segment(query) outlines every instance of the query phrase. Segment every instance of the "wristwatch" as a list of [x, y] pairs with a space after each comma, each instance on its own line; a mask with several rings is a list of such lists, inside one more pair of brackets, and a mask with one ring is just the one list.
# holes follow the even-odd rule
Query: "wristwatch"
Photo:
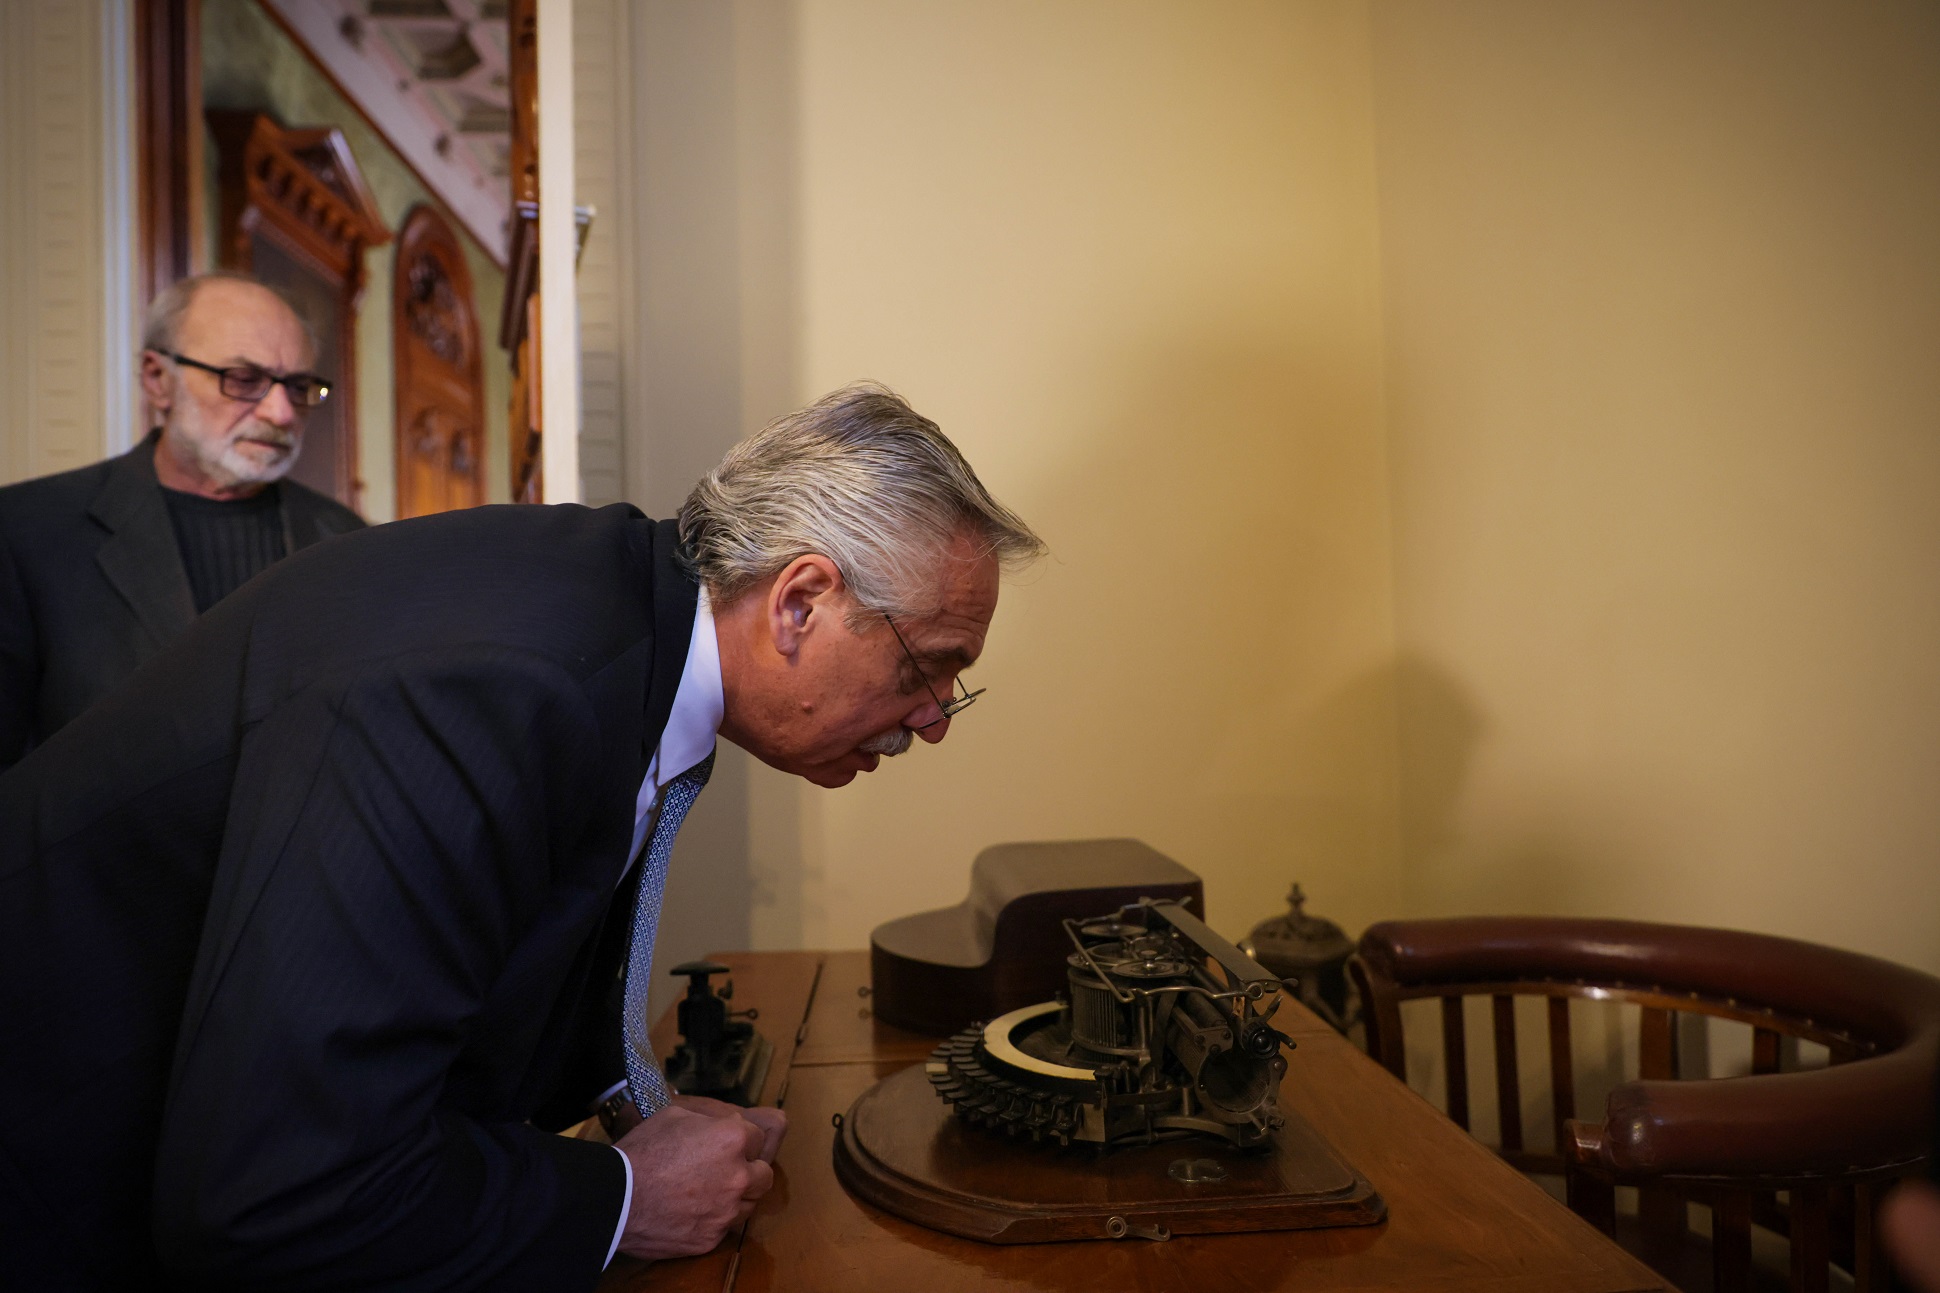
[[631, 1101], [628, 1086], [623, 1083], [597, 1105], [595, 1114], [601, 1126], [611, 1140], [615, 1142], [629, 1129], [631, 1121], [639, 1116]]

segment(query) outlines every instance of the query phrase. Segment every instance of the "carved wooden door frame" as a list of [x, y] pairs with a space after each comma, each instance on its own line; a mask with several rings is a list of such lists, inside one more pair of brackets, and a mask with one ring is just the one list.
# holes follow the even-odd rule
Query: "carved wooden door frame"
[[513, 502], [539, 502], [543, 492], [538, 309], [537, 0], [509, 0], [509, 68], [512, 114], [509, 165], [513, 204], [508, 240], [507, 274], [499, 328], [499, 342], [509, 355], [513, 378], [509, 421], [510, 487]]
[[[408, 213], [400, 229], [393, 281], [393, 361], [396, 403], [395, 438], [398, 517], [443, 509], [412, 507], [406, 490], [423, 464], [412, 460], [419, 447], [414, 441], [427, 433], [435, 437], [439, 428], [419, 426], [428, 413], [450, 417], [455, 405], [464, 404], [464, 412], [446, 432], [459, 438], [436, 446], [448, 484], [443, 507], [476, 505], [485, 501], [484, 404], [480, 337], [471, 279], [457, 232], [436, 207], [421, 203]], [[454, 501], [448, 483], [463, 483], [462, 497]]]
[[164, 288], [198, 269], [200, 194], [203, 172], [202, 94], [200, 72], [200, 0], [135, 0], [136, 147], [138, 156], [138, 288], [143, 308]]

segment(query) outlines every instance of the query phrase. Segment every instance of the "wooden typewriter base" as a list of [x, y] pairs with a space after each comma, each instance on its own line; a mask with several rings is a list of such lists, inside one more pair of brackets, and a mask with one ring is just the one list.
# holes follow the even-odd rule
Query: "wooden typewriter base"
[[[1112, 1151], [1014, 1141], [964, 1123], [937, 1097], [920, 1063], [887, 1077], [859, 1097], [842, 1120], [834, 1147], [835, 1173], [852, 1194], [882, 1210], [933, 1229], [995, 1245], [1097, 1239], [1155, 1239], [1167, 1235], [1372, 1225], [1385, 1219], [1387, 1205], [1364, 1177], [1341, 1159], [1310, 1124], [1290, 1109], [1271, 1149], [1244, 1151], [1204, 1136]], [[1208, 1159], [1224, 1170], [1224, 1179], [1185, 1182], [1169, 1174], [1175, 1161]]]

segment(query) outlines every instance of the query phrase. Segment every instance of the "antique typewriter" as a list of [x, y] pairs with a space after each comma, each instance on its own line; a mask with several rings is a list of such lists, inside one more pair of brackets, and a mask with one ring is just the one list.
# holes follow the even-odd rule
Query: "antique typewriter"
[[925, 1068], [931, 1085], [962, 1119], [991, 1131], [1031, 1140], [1106, 1145], [1149, 1143], [1196, 1134], [1215, 1136], [1241, 1147], [1261, 1146], [1283, 1123], [1277, 1096], [1293, 1042], [1269, 1022], [1282, 1003], [1281, 981], [1205, 925], [1175, 900], [1146, 900], [1096, 918], [1061, 922], [1073, 948], [1066, 958], [1067, 995], [1011, 1011], [980, 1027], [966, 1028], [938, 1047]]
[[1293, 1032], [1322, 1025], [1309, 1017], [1283, 1031], [1273, 1021], [1291, 999], [1285, 982], [1204, 924], [1199, 877], [1135, 840], [1097, 840], [998, 845], [976, 858], [965, 903], [888, 922], [872, 935], [872, 1000], [876, 1022], [894, 1037], [944, 1036], [926, 1061], [884, 1076], [834, 1120], [833, 1162], [838, 1178], [860, 1200], [909, 1221], [965, 1237], [1001, 1244], [1078, 1240], [1164, 1240], [1175, 1234], [1378, 1224], [1387, 1206], [1369, 1182], [1284, 1097], [1299, 1086], [1289, 1069]]

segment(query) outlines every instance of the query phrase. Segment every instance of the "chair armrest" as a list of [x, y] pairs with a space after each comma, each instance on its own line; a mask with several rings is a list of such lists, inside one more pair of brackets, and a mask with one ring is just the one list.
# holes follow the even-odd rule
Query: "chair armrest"
[[1573, 1161], [1623, 1185], [1673, 1175], [1809, 1177], [1881, 1168], [1908, 1162], [1907, 1146], [1924, 1144], [1932, 1123], [1933, 1036], [1914, 1045], [1880, 1056], [1819, 1070], [1712, 1080], [1629, 1082], [1611, 1092], [1601, 1127], [1574, 1126], [1571, 1143], [1564, 1147]]

